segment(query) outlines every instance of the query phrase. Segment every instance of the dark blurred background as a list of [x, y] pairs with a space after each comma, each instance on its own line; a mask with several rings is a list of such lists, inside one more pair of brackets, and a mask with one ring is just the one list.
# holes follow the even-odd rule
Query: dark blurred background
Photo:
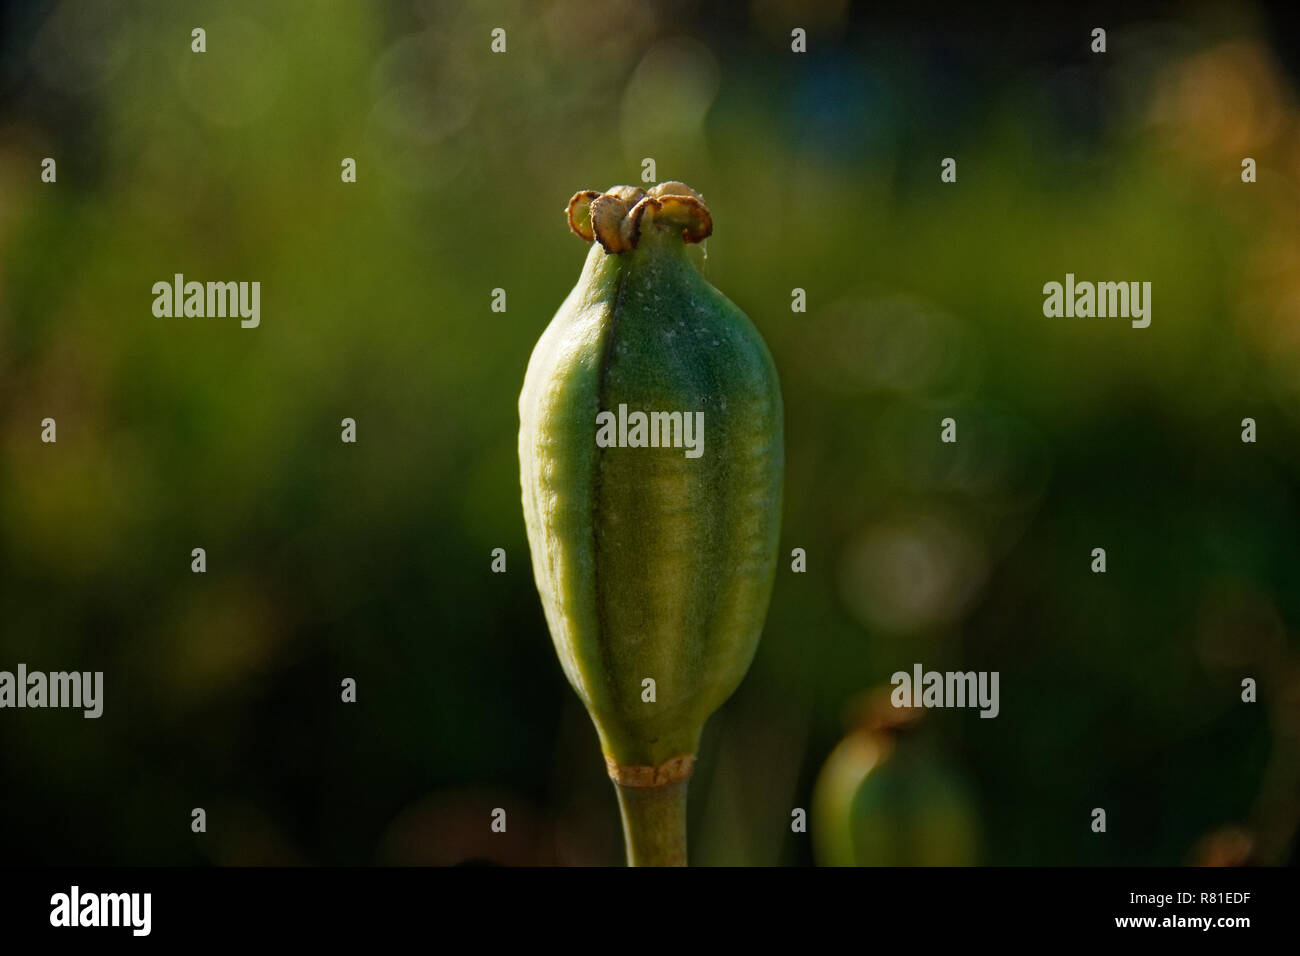
[[[577, 277], [585, 251], [560, 216], [573, 191], [638, 181], [643, 157], [704, 193], [717, 223], [699, 265], [758, 325], [776, 357], [787, 408], [787, 485], [780, 571], [763, 641], [748, 679], [709, 726], [691, 797], [691, 861], [707, 865], [814, 863], [812, 841], [789, 824], [870, 694], [899, 669], [999, 670], [1001, 716], [942, 710], [925, 716], [927, 743], [978, 833], [973, 859], [992, 864], [1294, 863], [1300, 796], [1300, 179], [1295, 17], [1280, 4], [1118, 5], [1049, 16], [1042, 8], [814, 3], [481, 2], [136, 4], [70, 1], [5, 6], [0, 51], [0, 669], [105, 671], [104, 717], [49, 710], [0, 711], [0, 863], [620, 863], [618, 814], [590, 723], [556, 663], [531, 576], [519, 498], [516, 399], [530, 348]], [[153, 317], [151, 284], [180, 272], [195, 280], [260, 280], [262, 323]], [[1043, 317], [1043, 283], [1081, 279], [1152, 281], [1152, 323]], [[944, 416], [958, 419], [958, 444], [937, 441]], [[957, 158], [958, 183], [939, 183], [941, 158]], [[1108, 29], [1108, 53], [1089, 52], [1092, 27]], [[508, 809], [507, 834], [489, 832], [491, 808]], [[1240, 702], [1243, 677], [1259, 681], [1259, 703]], [[1107, 574], [1090, 573], [1092, 548], [1107, 548]], [[1091, 808], [1107, 809], [1108, 833], [1090, 832]], [[58, 420], [58, 444], [39, 441], [44, 417]], [[207, 574], [190, 573], [192, 548], [207, 549]], [[808, 573], [790, 573], [793, 547], [807, 549]], [[340, 703], [342, 678], [358, 681], [358, 703]], [[357, 159], [357, 183], [340, 182], [341, 158]], [[794, 26], [807, 29], [807, 54], [789, 51]], [[57, 159], [57, 184], [39, 181], [44, 156]], [[492, 28], [507, 29], [507, 53], [490, 53]], [[808, 313], [791, 313], [792, 288], [807, 289]], [[1244, 156], [1258, 161], [1258, 183], [1240, 182]], [[357, 420], [357, 444], [339, 441], [343, 417]], [[190, 832], [191, 808], [207, 810], [207, 833]], [[1242, 418], [1258, 422], [1258, 443], [1241, 443]], [[189, 50], [195, 26], [207, 30], [207, 53]], [[507, 549], [507, 574], [489, 570], [496, 547]], [[489, 310], [496, 287], [507, 289], [508, 312]]]

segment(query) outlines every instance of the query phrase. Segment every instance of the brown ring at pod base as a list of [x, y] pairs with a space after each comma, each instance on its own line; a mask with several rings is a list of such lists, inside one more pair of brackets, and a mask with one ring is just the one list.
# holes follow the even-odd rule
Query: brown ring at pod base
[[648, 788], [664, 786], [691, 778], [696, 758], [694, 754], [680, 754], [656, 766], [646, 765], [619, 765], [606, 754], [605, 761], [610, 779], [621, 786], [635, 788]]

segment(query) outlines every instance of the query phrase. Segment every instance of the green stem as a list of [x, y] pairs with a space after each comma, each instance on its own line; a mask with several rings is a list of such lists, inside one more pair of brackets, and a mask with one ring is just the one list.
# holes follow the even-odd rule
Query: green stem
[[628, 866], [687, 866], [686, 821], [687, 779], [663, 785], [650, 787], [631, 787], [615, 784], [622, 817]]

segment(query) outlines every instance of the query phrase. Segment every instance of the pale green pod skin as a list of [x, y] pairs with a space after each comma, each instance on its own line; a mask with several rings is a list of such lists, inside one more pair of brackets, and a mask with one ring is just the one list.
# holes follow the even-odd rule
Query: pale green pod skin
[[[554, 644], [565, 673], [592, 716], [613, 778], [622, 784], [638, 776], [637, 791], [682, 790], [706, 720], [733, 693], [749, 667], [759, 641], [775, 575], [782, 499], [783, 457], [782, 405], [777, 375], [768, 349], [748, 317], [704, 278], [689, 257], [679, 227], [647, 227], [634, 248], [613, 254], [592, 242], [581, 276], [533, 350], [519, 402], [521, 483], [534, 574]], [[597, 447], [597, 412], [617, 412], [621, 403], [632, 411], [704, 413], [703, 454], [687, 458], [683, 447]], [[620, 793], [626, 824], [630, 803], [655, 803], [654, 792]], [[643, 701], [644, 679], [655, 680], [655, 702]]]

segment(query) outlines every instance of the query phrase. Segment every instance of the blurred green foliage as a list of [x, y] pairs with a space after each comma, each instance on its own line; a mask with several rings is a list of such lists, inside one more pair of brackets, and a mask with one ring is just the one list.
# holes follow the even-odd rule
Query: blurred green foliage
[[[0, 713], [0, 860], [98, 863], [619, 862], [618, 816], [591, 728], [555, 661], [530, 574], [515, 459], [518, 391], [531, 346], [576, 278], [585, 252], [560, 215], [572, 192], [637, 180], [643, 157], [706, 194], [717, 225], [699, 264], [764, 332], [783, 377], [788, 455], [783, 551], [806, 548], [808, 573], [781, 571], [760, 654], [740, 691], [709, 727], [691, 802], [694, 863], [810, 863], [809, 837], [789, 831], [862, 693], [913, 665], [1001, 672], [1001, 716], [939, 711], [929, 717], [935, 745], [965, 782], [980, 820], [982, 863], [1172, 864], [1222, 858], [1224, 839], [1260, 863], [1293, 859], [1300, 775], [1298, 318], [1300, 117], [1266, 17], [1251, 6], [1114, 24], [1105, 58], [1087, 53], [1087, 27], [962, 15], [947, 27], [839, 3], [757, 2], [724, 14], [701, 3], [311, 4], [222, 1], [181, 5], [36, 4], [5, 12], [0, 115], [0, 668], [105, 670], [105, 716], [29, 711]], [[1043, 317], [1041, 287], [1070, 271], [1080, 279], [1152, 281], [1152, 323]], [[195, 280], [260, 280], [262, 323], [153, 317], [151, 284], [179, 272]], [[809, 28], [809, 54], [789, 53], [789, 27]], [[488, 832], [494, 806], [510, 808], [507, 835]], [[1240, 703], [1242, 677], [1259, 680], [1259, 704]], [[206, 808], [210, 832], [190, 834], [189, 810]], [[958, 159], [958, 183], [940, 184], [939, 160]], [[958, 420], [958, 444], [937, 441], [944, 416]], [[42, 157], [58, 159], [57, 185], [39, 182]], [[343, 677], [358, 680], [358, 704], [338, 702]], [[1092, 548], [1107, 548], [1108, 573], [1089, 573]], [[1258, 160], [1259, 182], [1240, 182], [1241, 157]], [[58, 444], [39, 442], [44, 417], [58, 419]], [[491, 54], [489, 31], [507, 28], [508, 52]], [[1097, 805], [1110, 816], [1104, 838], [1087, 826]], [[357, 159], [357, 184], [340, 183], [341, 158]], [[339, 442], [343, 417], [357, 419], [357, 444]], [[193, 547], [207, 549], [207, 574], [189, 572]], [[1258, 421], [1259, 443], [1240, 442], [1242, 418]], [[507, 549], [508, 573], [489, 573], [494, 547]], [[207, 29], [207, 53], [190, 52], [192, 27]], [[793, 288], [807, 289], [808, 313], [790, 312]], [[490, 312], [492, 289], [507, 289], [508, 312]]]

